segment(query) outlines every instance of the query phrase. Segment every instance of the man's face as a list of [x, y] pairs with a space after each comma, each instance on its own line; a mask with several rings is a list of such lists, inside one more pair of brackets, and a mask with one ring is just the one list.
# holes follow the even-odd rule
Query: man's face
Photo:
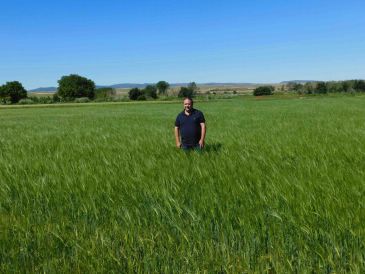
[[193, 105], [192, 101], [188, 99], [185, 99], [183, 103], [184, 103], [184, 110], [189, 113], [191, 112]]

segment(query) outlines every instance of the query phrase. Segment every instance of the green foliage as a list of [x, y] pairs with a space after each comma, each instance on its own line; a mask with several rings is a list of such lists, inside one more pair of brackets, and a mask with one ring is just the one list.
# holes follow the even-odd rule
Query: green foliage
[[288, 90], [297, 92], [303, 94], [303, 93], [308, 94], [315, 94], [338, 93], [342, 93], [365, 92], [365, 80], [347, 80], [345, 81], [336, 81], [322, 82], [324, 81], [316, 82], [308, 82], [303, 85], [299, 83], [291, 82], [286, 85]]
[[193, 98], [194, 96], [193, 90], [192, 90], [187, 87], [181, 87], [178, 94], [178, 97], [184, 98], [185, 97], [189, 98]]
[[327, 87], [325, 82], [317, 82], [314, 92], [319, 94], [323, 94], [327, 93]]
[[147, 85], [144, 89], [134, 88], [130, 90], [128, 95], [130, 100], [145, 100], [148, 98], [156, 99], [158, 97], [157, 94], [157, 89], [155, 85]]
[[156, 99], [158, 97], [157, 94], [157, 89], [155, 85], [147, 85], [143, 90], [143, 94], [147, 97], [149, 97], [153, 99]]
[[51, 104], [55, 102], [54, 100], [54, 96], [50, 97], [52, 96], [30, 96], [29, 98], [31, 99], [34, 104]]
[[256, 88], [255, 88], [253, 92], [253, 95], [256, 96], [272, 95], [274, 90], [276, 89], [272, 86], [261, 86]]
[[129, 94], [129, 99], [132, 100], [136, 100], [144, 93], [138, 88], [133, 88], [129, 91], [128, 96]]
[[77, 98], [73, 101], [76, 103], [89, 103], [91, 100], [87, 97], [79, 97], [81, 98]]
[[199, 89], [197, 86], [198, 85], [194, 82], [190, 82], [187, 87], [181, 87], [178, 94], [178, 97], [184, 97], [191, 98], [195, 97]]
[[72, 74], [68, 76], [64, 76], [58, 81], [59, 85], [58, 90], [57, 92], [59, 96], [63, 98], [63, 100], [72, 100], [76, 98], [87, 97], [92, 100], [95, 96], [95, 85], [93, 81], [84, 77], [74, 74]]
[[18, 103], [19, 104], [21, 105], [34, 104], [34, 101], [30, 98], [23, 98], [25, 99], [20, 99]]
[[12, 81], [12, 82], [8, 82], [0, 87], [0, 100], [5, 104], [10, 101], [12, 103], [16, 103], [20, 100], [24, 98], [27, 98], [27, 92], [19, 81]]
[[363, 80], [354, 80], [353, 84], [353, 88], [357, 91], [361, 92], [365, 92], [365, 81]]
[[142, 95], [138, 96], [137, 100], [140, 101], [145, 101], [147, 99], [145, 94], [140, 94]]
[[57, 103], [61, 102], [61, 98], [59, 96], [57, 92], [55, 93], [54, 93], [52, 97], [52, 101], [55, 103]]
[[103, 88], [99, 88], [95, 90], [95, 98], [98, 99], [104, 99], [112, 97], [116, 95], [116, 93], [115, 89], [109, 87], [105, 87]]
[[163, 94], [164, 96], [166, 94], [169, 87], [170, 86], [168, 82], [164, 81], [159, 81], [156, 85], [156, 87], [158, 91], [159, 94]]

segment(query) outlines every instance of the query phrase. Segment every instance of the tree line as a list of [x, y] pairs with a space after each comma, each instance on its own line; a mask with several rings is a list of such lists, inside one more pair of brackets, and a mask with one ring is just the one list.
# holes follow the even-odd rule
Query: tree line
[[290, 82], [286, 85], [288, 90], [297, 92], [301, 94], [315, 94], [338, 93], [342, 93], [365, 92], [365, 80], [347, 80], [345, 81], [330, 81], [326, 82], [322, 81], [314, 82], [308, 82], [304, 84], [294, 82]]
[[[28, 98], [27, 92], [19, 81], [8, 82], [0, 87], [0, 104], [28, 103], [47, 103], [68, 102], [72, 101], [79, 102], [87, 102], [93, 100], [106, 101], [116, 95], [115, 89], [106, 87], [100, 88], [96, 88], [94, 81], [85, 77], [80, 76], [76, 74], [72, 74], [67, 76], [62, 76], [58, 83], [57, 92], [51, 97], [32, 97]], [[272, 95], [275, 90], [283, 91], [296, 92], [300, 94], [322, 94], [338, 92], [348, 93], [359, 92], [365, 92], [365, 80], [348, 80], [344, 81], [331, 81], [327, 82], [321, 81], [303, 83], [294, 82], [290, 82], [280, 87], [276, 87], [268, 85], [258, 87], [253, 91], [253, 95], [257, 96], [268, 95]], [[165, 96], [171, 85], [165, 81], [160, 81], [153, 85], [148, 85], [144, 88], [133, 88], [129, 90], [128, 94], [129, 100], [141, 100], [156, 99], [161, 95]], [[180, 87], [177, 97], [195, 97], [199, 89], [195, 82], [191, 82], [185, 87]]]
[[294, 82], [290, 82], [286, 84], [276, 88], [270, 85], [265, 86], [261, 86], [254, 89], [253, 96], [272, 95], [276, 89], [276, 91], [281, 91], [296, 92], [300, 94], [316, 94], [339, 93], [344, 93], [365, 92], [365, 80], [347, 80], [343, 81], [330, 81], [326, 82], [322, 81], [315, 81], [303, 83]]
[[[44, 97], [28, 97], [27, 92], [20, 82], [16, 81], [8, 82], [0, 87], [0, 104], [29, 103], [46, 103], [69, 102], [73, 101], [78, 102], [87, 102], [93, 100], [105, 101], [117, 95], [115, 89], [107, 87], [100, 88], [96, 88], [94, 81], [76, 74], [71, 74], [66, 76], [62, 76], [58, 81], [58, 86], [57, 91], [52, 97], [48, 96]], [[142, 89], [136, 87], [129, 90], [128, 96], [130, 100], [138, 100], [157, 99], [159, 95], [167, 95], [167, 92], [170, 87], [169, 83], [165, 81], [160, 81], [153, 85], [148, 85]], [[178, 97], [193, 97], [197, 94], [198, 88], [196, 82], [192, 82], [186, 87], [181, 87], [178, 93]]]

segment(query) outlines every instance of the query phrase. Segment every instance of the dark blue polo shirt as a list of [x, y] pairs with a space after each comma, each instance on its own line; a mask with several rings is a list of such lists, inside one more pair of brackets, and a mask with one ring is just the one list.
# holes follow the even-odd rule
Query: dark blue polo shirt
[[203, 113], [200, 111], [196, 109], [192, 109], [190, 115], [186, 115], [184, 111], [178, 114], [178, 115], [175, 122], [175, 126], [179, 128], [181, 137], [182, 144], [187, 145], [196, 145], [198, 144], [201, 137], [201, 128], [200, 123], [205, 123], [205, 119]]

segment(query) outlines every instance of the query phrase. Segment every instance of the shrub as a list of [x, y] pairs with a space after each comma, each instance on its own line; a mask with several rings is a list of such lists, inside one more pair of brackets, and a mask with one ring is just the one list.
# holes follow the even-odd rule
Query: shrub
[[10, 98], [0, 98], [0, 104], [3, 105], [9, 105], [13, 103], [11, 101]]
[[57, 92], [55, 93], [54, 93], [52, 97], [52, 101], [55, 103], [61, 102], [61, 98], [59, 96]]
[[143, 101], [147, 99], [146, 98], [145, 94], [141, 94], [143, 95], [138, 96], [137, 100], [139, 101]]
[[82, 98], [77, 98], [73, 101], [76, 103], [87, 103], [91, 101], [90, 98], [86, 97], [80, 97]]
[[30, 98], [23, 98], [25, 99], [20, 99], [18, 103], [19, 104], [23, 105], [28, 104], [34, 104], [34, 101]]
[[129, 91], [128, 96], [129, 94], [129, 99], [132, 100], [137, 100], [139, 96], [140, 96], [144, 93], [138, 88], [133, 88]]
[[365, 92], [365, 81], [363, 80], [355, 80], [353, 86], [353, 88], [357, 91], [361, 92]]
[[143, 90], [143, 95], [144, 93], [146, 97], [149, 97], [155, 99], [157, 98], [157, 89], [155, 85], [147, 85]]
[[261, 86], [254, 89], [253, 95], [255, 96], [272, 95], [275, 88], [272, 86]]
[[95, 90], [95, 98], [100, 99], [104, 99], [112, 97], [116, 95], [115, 89], [107, 87], [105, 88], [99, 88]]
[[84, 77], [74, 74], [72, 74], [68, 76], [64, 76], [58, 81], [59, 85], [57, 93], [61, 97], [65, 100], [72, 100], [76, 98], [87, 97], [92, 100], [95, 96], [95, 85], [93, 81]]
[[178, 97], [186, 97], [190, 98], [194, 97], [194, 93], [193, 90], [192, 90], [187, 87], [181, 87], [179, 93], [178, 92]]
[[12, 102], [10, 103], [15, 103], [19, 102], [20, 99], [27, 98], [27, 92], [19, 81], [13, 81], [12, 82], [8, 82], [4, 85], [0, 86], [0, 100], [1, 100], [5, 103], [8, 101]]
[[323, 94], [327, 93], [327, 86], [325, 82], [317, 82], [317, 84], [315, 88], [314, 92], [319, 94]]

